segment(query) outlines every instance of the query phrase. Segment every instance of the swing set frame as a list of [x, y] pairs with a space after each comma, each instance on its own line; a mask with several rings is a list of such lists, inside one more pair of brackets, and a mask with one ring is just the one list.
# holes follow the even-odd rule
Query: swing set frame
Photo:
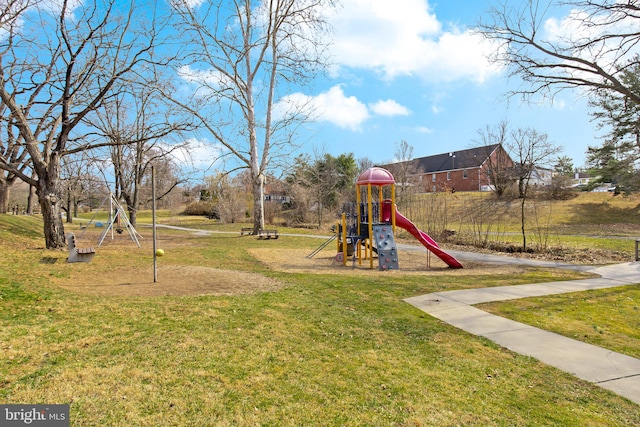
[[[108, 198], [109, 202], [109, 221], [107, 226], [100, 236], [98, 243], [99, 248], [110, 231], [111, 233], [111, 239], [114, 240], [114, 230], [121, 235], [125, 228], [126, 229], [132, 241], [136, 243], [138, 247], [141, 247], [139, 240], [139, 238], [144, 238], [135, 229], [129, 220], [126, 212], [113, 193], [111, 191], [108, 196], [103, 200], [94, 214], [88, 223], [85, 231], [93, 221], [95, 217], [101, 210]], [[124, 223], [124, 227], [123, 229], [122, 223]], [[114, 224], [116, 225], [116, 228], [114, 229]]]

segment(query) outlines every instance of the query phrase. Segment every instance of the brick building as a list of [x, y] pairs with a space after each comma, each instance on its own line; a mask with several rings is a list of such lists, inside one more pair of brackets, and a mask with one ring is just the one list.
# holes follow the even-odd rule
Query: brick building
[[515, 164], [500, 144], [486, 146], [446, 153], [381, 166], [390, 171], [394, 176], [398, 184], [415, 186], [421, 192], [464, 191], [491, 191], [493, 184], [492, 179], [500, 179], [500, 170], [511, 170]]

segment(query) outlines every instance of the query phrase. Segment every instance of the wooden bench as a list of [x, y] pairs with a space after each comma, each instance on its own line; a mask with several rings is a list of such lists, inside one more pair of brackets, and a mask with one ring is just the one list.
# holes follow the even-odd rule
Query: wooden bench
[[278, 232], [279, 231], [275, 230], [260, 229], [259, 231], [258, 229], [258, 238], [261, 239], [278, 239]]
[[82, 248], [78, 248], [76, 245], [75, 235], [73, 233], [69, 233], [66, 235], [69, 251], [69, 255], [67, 259], [67, 263], [80, 262], [91, 262], [96, 253], [95, 249], [92, 247]]
[[253, 227], [244, 227], [242, 228], [241, 229], [241, 235], [245, 235], [245, 232], [248, 235], [252, 235], [253, 233]]

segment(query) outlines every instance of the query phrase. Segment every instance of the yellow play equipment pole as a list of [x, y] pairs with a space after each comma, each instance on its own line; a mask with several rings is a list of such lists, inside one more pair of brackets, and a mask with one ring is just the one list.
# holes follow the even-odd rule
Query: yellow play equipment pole
[[347, 261], [347, 246], [346, 225], [346, 215], [344, 212], [342, 215], [342, 254], [343, 252], [342, 262], [343, 266], [345, 266]]
[[396, 212], [395, 205], [396, 207], [395, 196], [395, 184], [391, 184], [391, 195], [392, 203], [391, 210], [392, 230], [395, 236], [396, 230]]

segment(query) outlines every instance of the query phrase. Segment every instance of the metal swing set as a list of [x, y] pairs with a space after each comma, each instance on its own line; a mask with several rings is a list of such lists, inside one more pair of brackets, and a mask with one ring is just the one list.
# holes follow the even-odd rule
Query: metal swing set
[[113, 193], [110, 193], [102, 202], [88, 223], [85, 231], [93, 221], [95, 217], [109, 199], [109, 221], [107, 226], [102, 233], [99, 239], [98, 246], [99, 248], [110, 231], [111, 233], [111, 239], [114, 240], [114, 231], [121, 235], [126, 229], [132, 241], [133, 241], [140, 247], [140, 243], [138, 239], [142, 237], [135, 229], [129, 220], [126, 212]]

